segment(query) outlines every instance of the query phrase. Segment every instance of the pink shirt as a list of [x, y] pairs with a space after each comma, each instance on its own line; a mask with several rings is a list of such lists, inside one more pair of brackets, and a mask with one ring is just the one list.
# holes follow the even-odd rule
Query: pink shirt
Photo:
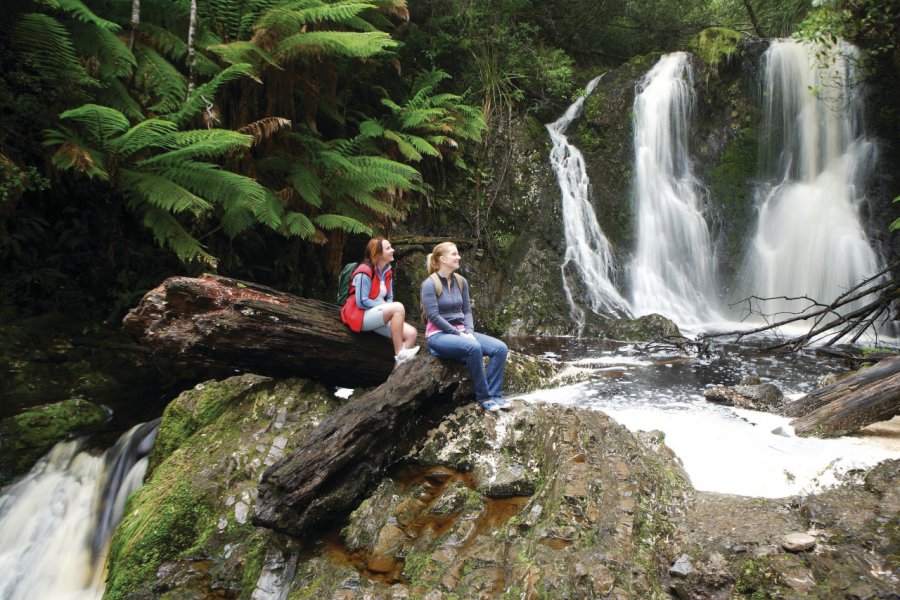
[[[442, 331], [437, 327], [429, 320], [426, 320], [425, 339], [436, 333], [441, 333]], [[454, 326], [460, 331], [465, 331], [465, 324], [458, 324]]]

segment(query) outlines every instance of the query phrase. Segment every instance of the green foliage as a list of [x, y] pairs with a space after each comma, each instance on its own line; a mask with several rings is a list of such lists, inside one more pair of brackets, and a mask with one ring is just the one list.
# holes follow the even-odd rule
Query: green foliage
[[696, 43], [697, 52], [701, 59], [712, 67], [716, 67], [723, 62], [728, 63], [733, 55], [737, 52], [739, 42], [744, 38], [738, 31], [721, 27], [712, 27], [703, 30], [698, 35]]
[[[891, 223], [890, 227], [890, 231], [895, 231], [899, 229], [900, 229], [900, 218], [897, 218]], [[898, 196], [894, 198], [893, 202], [896, 203], [900, 200], [900, 196]]]

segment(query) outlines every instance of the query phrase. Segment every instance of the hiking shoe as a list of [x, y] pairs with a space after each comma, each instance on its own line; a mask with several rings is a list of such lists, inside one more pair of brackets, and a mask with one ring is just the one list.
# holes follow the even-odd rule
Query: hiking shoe
[[500, 397], [496, 397], [491, 400], [502, 410], [511, 410], [513, 407], [512, 403]]
[[501, 410], [501, 407], [495, 402], [491, 399], [487, 399], [479, 402], [483, 409], [490, 412], [497, 412]]
[[399, 365], [410, 360], [416, 355], [420, 348], [419, 346], [415, 346], [415, 347], [407, 349], [403, 349], [395, 356], [395, 360], [398, 366]]

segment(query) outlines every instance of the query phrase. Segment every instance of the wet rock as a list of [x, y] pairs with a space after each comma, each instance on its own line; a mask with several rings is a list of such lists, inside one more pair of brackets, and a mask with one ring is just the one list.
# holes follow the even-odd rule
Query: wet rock
[[782, 540], [782, 547], [789, 552], [804, 552], [812, 549], [816, 543], [816, 538], [808, 534], [799, 532], [794, 532], [785, 536]]
[[707, 401], [734, 407], [769, 412], [777, 412], [785, 402], [782, 392], [772, 384], [765, 383], [756, 385], [720, 386], [706, 389], [703, 394]]
[[28, 472], [37, 460], [47, 453], [58, 442], [78, 436], [99, 431], [111, 416], [109, 409], [78, 398], [33, 407], [23, 411], [17, 415], [0, 421], [0, 487], [17, 476]]
[[686, 554], [682, 554], [670, 568], [669, 573], [674, 576], [681, 578], [685, 578], [695, 571], [694, 570], [690, 557]]

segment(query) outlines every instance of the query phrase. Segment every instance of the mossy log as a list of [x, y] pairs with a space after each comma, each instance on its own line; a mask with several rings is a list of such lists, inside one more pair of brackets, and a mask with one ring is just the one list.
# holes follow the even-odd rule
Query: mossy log
[[821, 388], [786, 406], [783, 412], [788, 416], [800, 417], [791, 422], [797, 435], [804, 436], [814, 435], [824, 437], [834, 437], [848, 433], [875, 422], [887, 420], [900, 413], [900, 357], [884, 360], [873, 366], [834, 384]]
[[139, 304], [126, 315], [122, 325], [155, 352], [213, 366], [233, 368], [265, 375], [308, 377], [349, 387], [377, 385], [385, 381], [393, 368], [393, 353], [390, 341], [374, 333], [353, 333], [341, 322], [338, 306], [324, 302], [302, 298], [248, 282], [207, 274], [199, 278], [171, 277], [145, 295]]

